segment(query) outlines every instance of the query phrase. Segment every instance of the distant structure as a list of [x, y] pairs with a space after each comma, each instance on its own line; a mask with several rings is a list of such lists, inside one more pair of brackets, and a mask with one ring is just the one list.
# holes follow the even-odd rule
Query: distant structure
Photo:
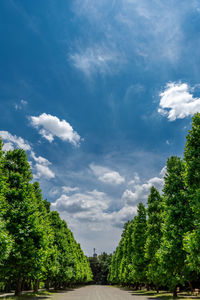
[[94, 247], [94, 252], [93, 257], [96, 258], [97, 258], [97, 255], [95, 251], [96, 249]]

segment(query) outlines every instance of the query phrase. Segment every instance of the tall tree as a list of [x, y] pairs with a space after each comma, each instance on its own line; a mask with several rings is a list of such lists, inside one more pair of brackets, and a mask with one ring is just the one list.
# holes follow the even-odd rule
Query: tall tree
[[160, 278], [158, 259], [156, 253], [160, 247], [161, 239], [162, 236], [161, 227], [163, 220], [163, 200], [159, 193], [155, 187], [152, 187], [148, 199], [147, 217], [148, 215], [147, 224], [147, 237], [145, 247], [145, 258], [146, 256], [148, 262], [147, 271], [147, 278], [149, 282], [149, 283], [153, 283], [156, 286], [157, 292], [161, 281]]
[[158, 251], [158, 255], [161, 268], [161, 272], [163, 280], [163, 284], [167, 285], [173, 292], [175, 297], [177, 293], [176, 290], [177, 285], [181, 284], [183, 285], [189, 276], [189, 271], [187, 266], [185, 263], [186, 253], [183, 249], [183, 238], [185, 233], [191, 229], [191, 224], [192, 216], [186, 192], [184, 181], [183, 179], [184, 165], [180, 158], [175, 156], [173, 156], [167, 160], [167, 169], [165, 177], [165, 182], [163, 191], [164, 193], [164, 205], [165, 211], [163, 229], [162, 227], [163, 236], [160, 249]]
[[18, 295], [21, 293], [23, 279], [30, 276], [33, 269], [36, 264], [40, 264], [41, 260], [41, 237], [43, 236], [42, 227], [39, 221], [38, 215], [37, 204], [34, 194], [32, 185], [30, 182], [32, 179], [32, 173], [24, 150], [15, 149], [17, 150], [8, 151], [5, 155], [3, 166], [3, 171], [5, 175], [7, 188], [5, 194], [6, 208], [3, 217], [6, 222], [6, 228], [14, 242], [14, 245], [3, 267], [3, 272], [14, 280], [16, 281], [15, 288], [15, 294]]
[[[13, 242], [12, 241], [11, 237], [6, 229], [6, 220], [3, 220], [3, 216], [5, 212], [6, 206], [5, 195], [4, 197], [6, 190], [6, 183], [5, 176], [4, 176], [2, 168], [4, 156], [3, 158], [3, 152], [2, 147], [3, 149], [3, 144], [1, 138], [0, 139], [0, 264], [3, 264], [6, 258], [8, 257], [12, 247]], [[1, 273], [0, 276], [1, 278]]]
[[193, 230], [189, 231], [185, 234], [184, 244], [184, 248], [187, 253], [187, 261], [190, 269], [199, 274], [200, 266], [200, 113], [196, 113], [193, 118], [192, 127], [187, 136], [187, 138], [184, 155], [185, 169], [184, 177], [187, 188], [189, 201], [193, 214], [192, 221], [193, 219]]

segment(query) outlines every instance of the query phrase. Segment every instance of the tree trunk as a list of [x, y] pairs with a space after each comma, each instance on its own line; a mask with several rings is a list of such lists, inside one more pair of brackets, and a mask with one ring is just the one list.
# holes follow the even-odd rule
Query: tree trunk
[[37, 293], [39, 288], [39, 280], [35, 280], [34, 283], [34, 288], [33, 286], [34, 292], [35, 293]]
[[189, 286], [191, 291], [192, 294], [194, 291], [193, 287], [190, 281], [188, 281]]
[[173, 297], [177, 297], [177, 287], [175, 287], [173, 291]]
[[11, 293], [11, 282], [12, 281], [8, 280], [5, 287], [5, 292], [9, 293], [10, 291]]
[[21, 295], [22, 287], [22, 277], [19, 276], [17, 280], [15, 292], [15, 296], [20, 296]]
[[45, 288], [48, 290], [50, 290], [50, 279], [48, 277], [45, 284]]

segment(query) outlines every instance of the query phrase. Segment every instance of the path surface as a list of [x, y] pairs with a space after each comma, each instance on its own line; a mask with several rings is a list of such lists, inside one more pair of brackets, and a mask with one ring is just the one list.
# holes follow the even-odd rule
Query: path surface
[[58, 300], [147, 300], [148, 298], [144, 296], [142, 296], [134, 295], [134, 292], [110, 286], [90, 285], [92, 286], [87, 286], [79, 288], [59, 294], [54, 295], [52, 298]]

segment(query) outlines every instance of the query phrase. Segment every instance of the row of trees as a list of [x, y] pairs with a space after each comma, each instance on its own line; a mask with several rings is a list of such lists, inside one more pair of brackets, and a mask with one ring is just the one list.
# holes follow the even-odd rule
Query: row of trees
[[198, 112], [193, 119], [192, 128], [188, 133], [183, 159], [173, 156], [168, 159], [166, 173], [164, 177], [164, 185], [162, 197], [154, 187], [151, 188], [147, 203], [147, 208], [140, 202], [138, 206], [138, 213], [133, 220], [126, 223], [122, 235], [120, 242], [113, 256], [110, 268], [109, 281], [116, 284], [133, 285], [137, 287], [144, 285], [152, 286], [158, 291], [160, 287], [166, 287], [173, 292], [175, 297], [177, 293], [177, 287], [184, 287], [189, 286], [192, 290], [192, 285], [199, 279], [200, 267], [200, 115]]
[[32, 183], [32, 171], [28, 162], [26, 152], [20, 149], [16, 149], [4, 153], [2, 150], [3, 144], [0, 139], [0, 286], [1, 290], [8, 290], [15, 288], [15, 294], [19, 295], [23, 289], [29, 289], [33, 288], [36, 292], [40, 282], [44, 282], [47, 288], [51, 286], [58, 288], [68, 285], [87, 282], [92, 280], [92, 274], [89, 263], [80, 246], [75, 240], [72, 233], [67, 226], [66, 222], [61, 219], [58, 213], [54, 211], [50, 212], [50, 203], [43, 199], [41, 190], [38, 182]]

